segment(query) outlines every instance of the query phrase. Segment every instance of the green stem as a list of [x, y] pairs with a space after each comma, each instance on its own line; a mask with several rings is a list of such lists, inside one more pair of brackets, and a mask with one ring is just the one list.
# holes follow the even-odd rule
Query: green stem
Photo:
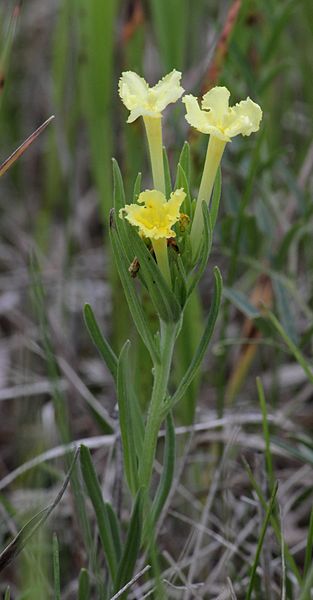
[[209, 205], [210, 200], [217, 172], [223, 153], [226, 144], [227, 143], [211, 135], [209, 140], [204, 167], [197, 200], [196, 207], [191, 230], [191, 242], [194, 258], [196, 258], [199, 250], [203, 229], [203, 223], [202, 202], [206, 202]]
[[161, 238], [159, 239], [152, 239], [152, 243], [158, 266], [161, 272], [168, 284], [171, 289], [171, 285], [172, 287], [171, 281], [171, 277], [169, 265], [167, 245], [167, 238]]
[[148, 489], [152, 475], [154, 458], [156, 449], [159, 430], [164, 416], [163, 410], [165, 397], [166, 397], [171, 365], [174, 346], [179, 327], [179, 323], [166, 323], [160, 320], [160, 348], [161, 362], [154, 364], [154, 380], [151, 399], [147, 417], [144, 440], [142, 456], [139, 472], [139, 481], [141, 485]]
[[152, 171], [154, 188], [159, 191], [161, 191], [165, 196], [165, 182], [163, 158], [162, 126], [161, 121], [162, 117], [149, 117], [145, 116], [143, 118], [146, 130], [149, 148]]

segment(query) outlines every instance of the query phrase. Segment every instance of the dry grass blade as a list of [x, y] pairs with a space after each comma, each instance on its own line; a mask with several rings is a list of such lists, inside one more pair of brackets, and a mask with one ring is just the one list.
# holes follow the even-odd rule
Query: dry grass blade
[[122, 588], [109, 600], [116, 600], [121, 597], [124, 593], [126, 591], [140, 578], [152, 567], [149, 565], [147, 565], [138, 573]]
[[54, 115], [52, 115], [33, 132], [14, 152], [0, 165], [0, 177], [4, 175], [9, 168], [14, 164], [18, 158], [20, 158], [29, 147], [46, 128], [54, 118]]

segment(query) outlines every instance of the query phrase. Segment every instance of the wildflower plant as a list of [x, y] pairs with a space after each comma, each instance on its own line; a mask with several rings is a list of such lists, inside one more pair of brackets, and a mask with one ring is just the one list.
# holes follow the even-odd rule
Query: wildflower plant
[[[221, 181], [219, 166], [225, 146], [236, 134], [248, 135], [258, 130], [262, 115], [261, 108], [249, 98], [231, 108], [228, 106], [229, 92], [225, 87], [215, 87], [204, 96], [201, 110], [194, 96], [186, 95], [183, 99], [187, 111], [186, 119], [194, 127], [210, 136], [198, 199], [192, 197], [193, 186], [190, 180], [190, 150], [186, 141], [180, 154], [175, 185], [172, 189], [166, 152], [162, 142], [162, 112], [167, 105], [179, 100], [184, 91], [180, 84], [181, 74], [173, 70], [152, 88], [137, 73], [127, 72], [122, 74], [119, 84], [119, 94], [129, 112], [128, 124], [142, 116], [146, 130], [152, 170], [153, 188], [142, 191], [140, 173], [136, 179], [132, 199], [125, 198], [123, 180], [117, 163], [113, 160], [114, 188], [114, 204], [110, 216], [110, 236], [115, 262], [134, 324], [151, 358], [152, 363], [153, 383], [145, 415], [140, 405], [136, 393], [136, 374], [132, 372], [130, 359], [131, 341], [126, 341], [118, 357], [100, 333], [90, 306], [85, 307], [86, 322], [89, 330], [115, 380], [117, 393], [125, 475], [130, 492], [134, 499], [134, 510], [141, 534], [136, 547], [138, 552], [142, 545], [149, 549], [153, 539], [153, 530], [169, 493], [174, 473], [175, 449], [175, 433], [172, 414], [174, 408], [183, 397], [198, 371], [212, 336], [220, 307], [222, 287], [222, 279], [218, 267], [214, 268], [214, 282], [209, 312], [200, 342], [188, 367], [175, 389], [172, 388], [171, 373], [175, 347], [182, 325], [186, 307], [208, 264], [221, 193]], [[151, 488], [154, 462], [159, 434], [163, 423], [166, 429], [163, 468], [156, 492], [151, 498]], [[157, 317], [158, 327], [152, 325], [146, 313], [142, 299], [142, 290], [149, 295]]]

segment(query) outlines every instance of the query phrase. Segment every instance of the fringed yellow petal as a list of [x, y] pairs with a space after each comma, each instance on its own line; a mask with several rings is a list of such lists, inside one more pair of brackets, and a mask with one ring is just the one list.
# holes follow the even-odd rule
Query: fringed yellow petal
[[134, 226], [138, 226], [140, 234], [151, 239], [156, 239], [175, 237], [175, 232], [170, 228], [180, 219], [180, 214], [179, 209], [185, 197], [185, 193], [182, 188], [172, 193], [168, 202], [162, 193], [156, 190], [146, 190], [139, 195], [138, 204], [127, 205], [120, 211], [119, 216], [128, 220]]
[[146, 81], [135, 73], [130, 71], [124, 72], [119, 81], [119, 94], [125, 106], [131, 111], [127, 121], [132, 122], [140, 116], [159, 117], [168, 104], [175, 102], [180, 98], [185, 90], [180, 86], [181, 72], [174, 70], [167, 75], [154, 86], [150, 88]]
[[202, 109], [210, 110], [213, 115], [216, 122], [222, 121], [229, 108], [229, 104], [230, 92], [226, 87], [216, 86], [210, 90], [203, 96], [202, 103]]
[[262, 111], [258, 104], [254, 102], [249, 98], [237, 104], [233, 107], [229, 107], [229, 101], [230, 93], [226, 87], [221, 87], [217, 86], [205, 94], [202, 101], [202, 110], [199, 106], [197, 99], [189, 94], [182, 99], [186, 106], [186, 119], [188, 123], [203, 133], [209, 134], [225, 142], [231, 141], [231, 138], [239, 134], [247, 136], [254, 132], [258, 131], [262, 117]]

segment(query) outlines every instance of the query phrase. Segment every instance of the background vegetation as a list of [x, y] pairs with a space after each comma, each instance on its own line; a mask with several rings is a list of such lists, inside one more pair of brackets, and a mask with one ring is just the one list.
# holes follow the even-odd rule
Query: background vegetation
[[[313, 142], [312, 107], [313, 4], [308, 0], [244, 0], [240, 1], [142, 0], [28, 0], [19, 6], [9, 0], [0, 6], [1, 89], [0, 104], [1, 157], [3, 161], [43, 120], [55, 113], [55, 119], [15, 166], [1, 178], [0, 261], [0, 446], [0, 546], [4, 549], [24, 524], [55, 499], [71, 463], [67, 445], [77, 446], [81, 440], [90, 447], [105, 499], [111, 502], [125, 523], [130, 519], [128, 497], [123, 485], [120, 443], [116, 431], [116, 405], [111, 378], [89, 337], [82, 316], [83, 303], [89, 302], [117, 352], [127, 336], [134, 337], [108, 245], [108, 215], [112, 202], [111, 155], [119, 159], [129, 195], [138, 171], [144, 172], [144, 187], [150, 180], [141, 122], [126, 127], [126, 112], [117, 96], [117, 81], [122, 70], [136, 70], [153, 83], [174, 67], [183, 71], [184, 89], [197, 95], [217, 84], [226, 84], [235, 102], [249, 95], [263, 107], [264, 119], [260, 134], [229, 143], [223, 163], [223, 191], [210, 268], [203, 282], [202, 305], [195, 304], [187, 349], [182, 343], [175, 367], [175, 378], [185, 369], [202, 327], [202, 308], [209, 306], [212, 264], [220, 266], [225, 284], [223, 305], [213, 343], [204, 365], [202, 379], [189, 392], [176, 416], [178, 453], [173, 490], [160, 525], [161, 571], [169, 598], [212, 598], [310, 599], [313, 584], [312, 553], [313, 534], [312, 501], [313, 447], [312, 436], [313, 216], [312, 193]], [[11, 598], [88, 598], [87, 571], [90, 579], [90, 598], [105, 597], [105, 569], [93, 511], [77, 468], [70, 484], [48, 520], [9, 567], [0, 555], [2, 593], [10, 586]], [[200, 178], [206, 141], [189, 131], [180, 105], [165, 118], [165, 139], [172, 168], [186, 136], [191, 144], [194, 181]], [[147, 381], [144, 352], [138, 340], [132, 363], [138, 370], [138, 392], [144, 403]], [[144, 598], [154, 586], [148, 572], [132, 586], [131, 598]], [[279, 481], [275, 510], [270, 517], [265, 511]], [[29, 535], [28, 529], [12, 550], [17, 552]], [[193, 400], [198, 392], [199, 398], [193, 427]], [[136, 573], [148, 563], [143, 556]]]

